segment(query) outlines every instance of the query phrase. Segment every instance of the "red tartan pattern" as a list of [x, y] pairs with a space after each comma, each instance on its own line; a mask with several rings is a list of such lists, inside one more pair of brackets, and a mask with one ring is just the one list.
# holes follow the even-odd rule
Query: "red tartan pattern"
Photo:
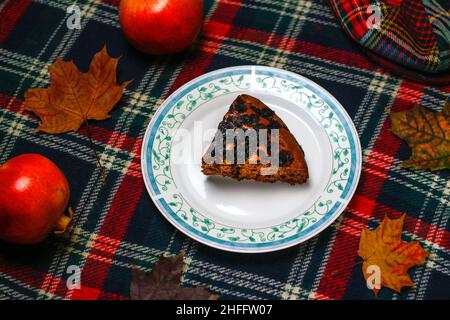
[[[348, 209], [352, 214], [345, 216], [343, 220], [329, 259], [317, 293], [318, 297], [323, 297], [327, 299], [341, 299], [350, 276], [353, 266], [347, 262], [357, 255], [361, 230], [374, 215], [380, 211], [383, 213], [376, 218], [378, 219], [388, 213], [374, 203], [368, 206], [363, 206], [362, 211], [354, 210], [358, 213], [354, 216], [352, 210], [354, 207], [358, 208], [358, 202], [364, 199], [362, 195], [366, 195], [368, 199], [374, 197], [373, 201], [376, 201], [376, 196], [380, 194], [383, 183], [386, 178], [391, 163], [383, 164], [383, 169], [378, 169], [377, 175], [366, 175], [366, 168], [363, 169], [363, 173], [357, 194], [351, 202]], [[387, 157], [393, 160], [401, 142], [390, 133], [390, 120], [387, 118], [373, 149]], [[396, 112], [405, 110], [405, 101], [407, 109], [411, 102], [404, 99], [403, 90], [409, 90], [409, 84], [407, 83], [401, 87], [391, 110]]]
[[[329, 0], [330, 5], [337, 17], [348, 34], [358, 43], [373, 53], [382, 57], [387, 60], [417, 71], [435, 73], [447, 73], [450, 67], [450, 57], [448, 53], [450, 46], [450, 38], [448, 37], [450, 17], [447, 1], [435, 1], [440, 7], [423, 0], [374, 1], [370, 0]], [[377, 23], [381, 28], [377, 29], [371, 28], [373, 12], [369, 6], [378, 6], [381, 14], [380, 19]]]
[[[259, 2], [226, 0], [208, 2], [205, 24], [200, 40], [192, 50], [174, 58], [152, 58], [150, 71], [128, 91], [109, 122], [91, 124], [92, 137], [100, 154], [111, 167], [108, 186], [99, 184], [100, 173], [88, 145], [87, 131], [83, 127], [79, 132], [61, 136], [36, 135], [37, 118], [23, 110], [23, 93], [31, 84], [43, 86], [48, 79], [40, 74], [41, 67], [53, 61], [40, 57], [39, 65], [33, 59], [39, 56], [22, 50], [14, 41], [15, 32], [31, 18], [24, 16], [33, 6], [43, 10], [62, 10], [39, 2], [14, 1], [8, 0], [2, 11], [14, 9], [10, 19], [0, 21], [4, 44], [0, 49], [0, 162], [22, 151], [21, 143], [31, 141], [26, 150], [30, 152], [47, 152], [62, 167], [70, 152], [77, 155], [76, 167], [67, 167], [65, 173], [72, 177], [73, 204], [78, 212], [68, 237], [60, 241], [51, 239], [36, 250], [43, 253], [38, 263], [31, 259], [23, 261], [11, 258], [11, 251], [16, 249], [0, 243], [0, 297], [59, 299], [127, 299], [131, 267], [136, 266], [148, 271], [161, 253], [177, 254], [183, 248], [188, 259], [188, 269], [184, 280], [186, 285], [207, 285], [225, 298], [274, 299], [318, 299], [373, 298], [372, 294], [358, 277], [362, 277], [356, 252], [362, 227], [372, 223], [378, 224], [385, 214], [395, 216], [407, 213], [404, 236], [408, 239], [417, 239], [438, 257], [428, 266], [416, 268], [412, 276], [420, 285], [399, 295], [383, 289], [380, 298], [450, 298], [438, 288], [450, 282], [448, 263], [450, 248], [450, 235], [448, 219], [448, 203], [441, 201], [448, 192], [448, 173], [437, 174], [403, 171], [398, 164], [407, 157], [404, 144], [390, 132], [389, 110], [398, 111], [407, 110], [419, 103], [437, 110], [450, 91], [450, 86], [438, 88], [418, 84], [398, 78], [378, 68], [346, 41], [324, 2], [312, 7], [303, 1], [272, 2], [267, 0]], [[140, 169], [140, 149], [145, 128], [154, 110], [164, 98], [186, 82], [208, 71], [238, 63], [248, 64], [257, 63], [280, 66], [311, 78], [330, 90], [348, 109], [361, 135], [365, 156], [361, 181], [356, 194], [341, 218], [319, 236], [299, 246], [273, 254], [249, 257], [219, 252], [205, 247], [176, 232], [155, 209], [145, 190]], [[82, 267], [81, 290], [67, 290], [64, 267], [73, 263]], [[101, 25], [118, 24], [105, 19], [119, 2], [103, 0], [103, 4], [96, 3], [96, 11], [90, 19]], [[243, 11], [264, 15], [258, 21], [259, 25], [249, 25], [252, 15], [243, 15]], [[150, 97], [141, 109], [135, 108], [144, 94]], [[136, 54], [130, 47], [119, 51], [125, 57]], [[83, 33], [77, 43], [93, 41]], [[427, 215], [422, 217], [416, 209], [424, 206]], [[285, 20], [300, 28], [288, 27], [284, 31]], [[8, 82], [15, 84], [11, 90], [4, 84]], [[133, 117], [143, 117], [146, 121], [135, 121]], [[121, 39], [108, 39], [110, 45]], [[72, 42], [67, 50], [76, 50]], [[164, 85], [156, 84], [162, 76]], [[277, 268], [273, 268], [273, 261], [277, 261]], [[136, 112], [124, 111], [127, 107]]]
[[14, 4], [11, 2], [6, 3], [4, 7], [3, 7], [1, 11], [2, 15], [2, 22], [0, 26], [0, 44], [5, 40], [16, 24], [25, 10], [26, 10], [30, 3], [30, 0], [17, 0]]

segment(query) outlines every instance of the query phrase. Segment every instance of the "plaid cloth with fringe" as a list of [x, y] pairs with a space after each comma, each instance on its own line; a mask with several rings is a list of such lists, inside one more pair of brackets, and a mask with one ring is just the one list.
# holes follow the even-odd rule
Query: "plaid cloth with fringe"
[[330, 5], [345, 30], [355, 41], [368, 50], [390, 61], [411, 69], [429, 73], [441, 73], [450, 71], [450, 2], [446, 0], [329, 0]]

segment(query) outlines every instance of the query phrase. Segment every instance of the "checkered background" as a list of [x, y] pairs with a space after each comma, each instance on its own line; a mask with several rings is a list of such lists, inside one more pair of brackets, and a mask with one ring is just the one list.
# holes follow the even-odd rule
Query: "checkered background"
[[[390, 132], [389, 111], [409, 110], [417, 103], [437, 111], [450, 94], [450, 86], [438, 88], [409, 82], [385, 72], [368, 60], [346, 36], [323, 0], [205, 0], [205, 24], [200, 38], [190, 51], [171, 56], [146, 56], [131, 48], [124, 39], [119, 26], [117, 8], [119, 0], [75, 1], [82, 9], [82, 30], [68, 30], [66, 8], [74, 2], [67, 0], [7, 0], [0, 2], [0, 163], [16, 155], [32, 152], [42, 154], [53, 160], [65, 173], [71, 185], [71, 205], [76, 211], [74, 222], [65, 238], [49, 240], [39, 245], [24, 248], [0, 242], [0, 298], [31, 299], [129, 299], [130, 270], [134, 266], [149, 271], [161, 254], [176, 254], [183, 249], [186, 253], [187, 271], [182, 282], [187, 286], [206, 285], [226, 299], [373, 299], [374, 295], [365, 285], [357, 252], [362, 226], [378, 226], [384, 214], [399, 215], [406, 212], [404, 241], [419, 240], [431, 254], [425, 266], [413, 268], [409, 273], [417, 285], [398, 294], [386, 289], [380, 291], [380, 299], [450, 299], [450, 244], [449, 203], [450, 187], [449, 172], [410, 171], [399, 166], [410, 154], [408, 146]], [[314, 238], [302, 244], [280, 252], [256, 255], [243, 255], [223, 252], [203, 246], [175, 230], [156, 209], [145, 189], [140, 168], [140, 150], [145, 129], [156, 109], [169, 94], [189, 80], [215, 69], [244, 64], [268, 65], [292, 71], [312, 79], [327, 89], [342, 103], [353, 119], [361, 139], [364, 155], [362, 177], [357, 192], [344, 214], [331, 226]], [[35, 132], [39, 119], [24, 110], [23, 97], [27, 88], [48, 86], [47, 68], [58, 56], [73, 60], [86, 71], [91, 57], [106, 44], [112, 56], [123, 56], [118, 68], [119, 82], [134, 79], [108, 121], [92, 122], [92, 133], [96, 149], [107, 171], [107, 183], [103, 184], [85, 128], [76, 133], [49, 135]], [[81, 290], [67, 290], [68, 265], [77, 265], [82, 269]]]

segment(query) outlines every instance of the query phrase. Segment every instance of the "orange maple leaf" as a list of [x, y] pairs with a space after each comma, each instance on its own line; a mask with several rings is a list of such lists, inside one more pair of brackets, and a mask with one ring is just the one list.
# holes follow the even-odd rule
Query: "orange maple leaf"
[[51, 83], [49, 88], [36, 88], [28, 90], [25, 95], [25, 103], [26, 109], [33, 112], [40, 117], [41, 123], [38, 130], [48, 133], [55, 134], [78, 130], [81, 125], [89, 119], [102, 120], [109, 118], [109, 113], [114, 106], [122, 97], [123, 89], [131, 82], [125, 82], [117, 86], [116, 71], [118, 59], [111, 58], [108, 54], [105, 46], [101, 51], [93, 57], [88, 73], [82, 73], [72, 61], [65, 62], [60, 58], [50, 67]]
[[[407, 272], [413, 266], [423, 264], [428, 254], [420, 245], [419, 241], [407, 242], [402, 241], [401, 237], [405, 216], [404, 215], [398, 219], [391, 219], [386, 216], [381, 223], [375, 230], [371, 231], [365, 227], [362, 231], [359, 247], [358, 254], [363, 260], [363, 272], [366, 282], [372, 274], [369, 268], [373, 266], [379, 268], [381, 279], [380, 283], [381, 287], [388, 287], [400, 293], [401, 287], [414, 285]], [[375, 295], [380, 289], [374, 288]]]

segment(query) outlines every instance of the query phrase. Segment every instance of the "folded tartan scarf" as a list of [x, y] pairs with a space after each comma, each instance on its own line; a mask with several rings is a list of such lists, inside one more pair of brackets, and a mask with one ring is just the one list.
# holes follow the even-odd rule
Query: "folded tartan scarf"
[[330, 5], [346, 32], [357, 42], [373, 55], [377, 56], [377, 61], [381, 63], [386, 62], [385, 66], [399, 65], [399, 69], [395, 71], [406, 70], [413, 72], [426, 73], [435, 75], [440, 74], [444, 77], [450, 72], [450, 0], [444, 0], [329, 0]]

